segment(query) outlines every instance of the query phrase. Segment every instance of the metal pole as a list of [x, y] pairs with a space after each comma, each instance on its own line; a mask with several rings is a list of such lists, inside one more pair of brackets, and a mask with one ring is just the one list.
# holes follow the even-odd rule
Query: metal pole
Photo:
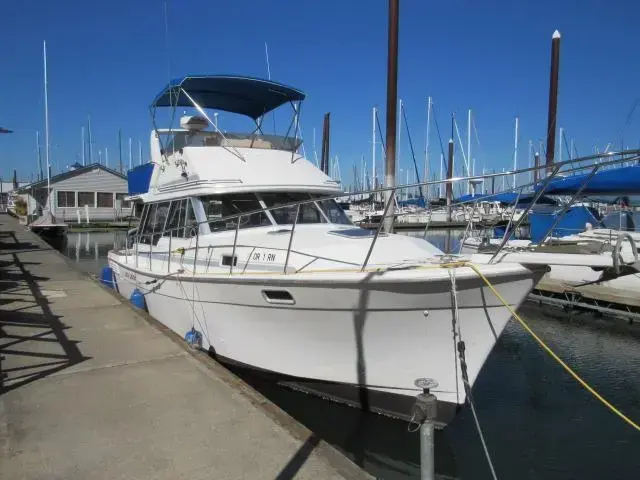
[[129, 171], [132, 167], [132, 139], [130, 136], [129, 141]]
[[[376, 242], [383, 227], [383, 222], [381, 221], [377, 229], [364, 261], [361, 270], [362, 272], [366, 268]], [[386, 218], [387, 213], [390, 206], [393, 202], [393, 198], [395, 193], [395, 189], [393, 189], [390, 195], [385, 195], [385, 198], [387, 198], [385, 208], [383, 214], [383, 219]], [[393, 225], [393, 214], [391, 217]]]
[[552, 39], [551, 58], [550, 82], [548, 116], [547, 137], [546, 162], [547, 171], [551, 171], [554, 160], [557, 111], [558, 87], [560, 52], [560, 41], [561, 35], [557, 29], [553, 34]]
[[300, 211], [300, 204], [297, 204], [296, 213], [292, 226], [289, 242], [286, 256], [284, 268], [283, 273], [285, 274], [287, 273], [287, 269], [292, 243], [294, 233]]
[[[239, 216], [236, 222], [236, 226], [234, 238], [234, 242], [233, 246], [229, 273], [230, 275], [233, 273], [233, 269], [235, 261], [235, 257], [237, 244], [237, 240], [242, 216]], [[285, 274], [286, 272], [286, 266], [285, 268]]]
[[[451, 222], [452, 216], [453, 184], [451, 181], [448, 181], [446, 185], [446, 196], [447, 214], [447, 218], [448, 222]], [[454, 152], [454, 143], [453, 138], [450, 138], [448, 148], [448, 156], [447, 179], [450, 180], [453, 178]]]
[[435, 480], [435, 427], [434, 423], [437, 418], [437, 398], [430, 391], [438, 386], [437, 382], [431, 379], [422, 378], [415, 381], [416, 387], [423, 389], [423, 392], [417, 395], [414, 409], [415, 415], [414, 421], [420, 425], [420, 462], [421, 480]]
[[[397, 108], [398, 47], [399, 15], [399, 0], [389, 0], [388, 37], [387, 93], [386, 123], [385, 187], [390, 188], [396, 186], [396, 130]], [[393, 228], [393, 221], [394, 217], [393, 212], [387, 212], [382, 220], [385, 232], [391, 232]], [[385, 202], [392, 203], [394, 190], [385, 190]]]
[[540, 158], [539, 152], [536, 152], [534, 156], [534, 162], [535, 170], [533, 171], [534, 177], [534, 183], [537, 183], [539, 178], [539, 168], [538, 170]]
[[325, 174], [329, 175], [329, 158], [330, 136], [330, 112], [325, 114], [324, 118], [323, 127], [322, 149], [321, 154], [321, 169]]
[[139, 165], [142, 165], [142, 145], [140, 140], [138, 141], [139, 159]]

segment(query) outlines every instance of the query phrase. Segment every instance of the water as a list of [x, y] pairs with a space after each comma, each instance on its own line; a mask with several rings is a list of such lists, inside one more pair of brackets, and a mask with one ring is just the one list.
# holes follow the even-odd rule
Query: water
[[[562, 370], [515, 322], [511, 322], [486, 363], [474, 387], [474, 401], [498, 476], [502, 479], [577, 479], [588, 480], [640, 478], [640, 434], [607, 410]], [[640, 421], [640, 328], [621, 326], [611, 321], [582, 315], [569, 319], [561, 311], [528, 304], [520, 311], [534, 330], [570, 365], [610, 401], [635, 421]], [[417, 433], [408, 433], [406, 423], [327, 402], [312, 396], [282, 388], [243, 372], [244, 379], [318, 435], [344, 452], [378, 478], [389, 479], [419, 478], [419, 446]], [[436, 470], [442, 475], [464, 479], [491, 479], [469, 408], [465, 407], [448, 427], [436, 435]], [[83, 270], [97, 274], [104, 265], [107, 251], [124, 243], [124, 232], [106, 233], [71, 233], [61, 251], [76, 261]], [[437, 244], [449, 233], [434, 231], [432, 239]], [[452, 238], [459, 238], [459, 232], [452, 232]]]

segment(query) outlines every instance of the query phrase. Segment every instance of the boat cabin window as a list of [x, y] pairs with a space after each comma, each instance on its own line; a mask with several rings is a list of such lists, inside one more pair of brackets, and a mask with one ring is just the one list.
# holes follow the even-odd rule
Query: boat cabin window
[[[166, 223], [163, 232], [163, 236], [170, 236], [174, 238], [182, 238], [194, 236], [197, 232], [197, 226], [194, 218], [190, 200], [188, 199], [172, 200]], [[191, 214], [189, 219], [187, 222], [187, 218], [189, 213]]]
[[211, 232], [225, 230], [235, 230], [239, 220], [239, 228], [247, 228], [272, 225], [265, 212], [261, 212], [230, 219], [222, 220], [223, 218], [251, 211], [260, 210], [262, 207], [254, 193], [240, 193], [242, 194], [210, 195], [201, 197], [201, 199], [210, 228]]
[[[140, 229], [140, 243], [152, 245], [156, 245], [159, 238], [169, 205], [169, 201], [163, 204], [153, 203], [145, 206], [146, 214]], [[158, 227], [158, 223], [162, 220], [162, 226]], [[159, 207], [163, 210], [158, 214]], [[155, 232], [157, 228], [157, 235]]]
[[[297, 223], [303, 223], [307, 224], [318, 223], [326, 223], [351, 224], [347, 217], [333, 199], [328, 199], [315, 202], [305, 203], [300, 205], [300, 210], [298, 216]], [[308, 200], [312, 198], [308, 193], [288, 192], [281, 192], [277, 193], [261, 193], [260, 195], [267, 207], [271, 207], [292, 202]], [[296, 213], [297, 206], [292, 206], [271, 210], [271, 213], [277, 224], [292, 224]]]
[[197, 224], [193, 210], [189, 199], [182, 199], [180, 200], [170, 201], [145, 205], [141, 217], [141, 221], [139, 229], [139, 243], [152, 245], [156, 245], [162, 236], [167, 236], [188, 238], [197, 235]]
[[[311, 198], [308, 193], [286, 192], [278, 192], [276, 193], [260, 193], [261, 197], [267, 207], [272, 207], [283, 204], [299, 201], [309, 200]], [[326, 223], [326, 219], [319, 210], [314, 202], [301, 204], [298, 216], [297, 223]], [[270, 210], [270, 212], [277, 224], [293, 224], [297, 209], [297, 205]]]
[[318, 201], [317, 203], [323, 211], [329, 220], [330, 223], [336, 224], [340, 224], [351, 225], [352, 223], [341, 207], [337, 203], [334, 199], [329, 199]]

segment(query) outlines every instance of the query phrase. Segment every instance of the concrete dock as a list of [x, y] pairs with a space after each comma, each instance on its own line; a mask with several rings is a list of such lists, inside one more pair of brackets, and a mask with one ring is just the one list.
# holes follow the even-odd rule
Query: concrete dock
[[0, 479], [191, 479], [252, 479], [371, 478], [368, 474], [203, 353], [189, 350], [183, 342], [113, 293], [73, 268], [68, 260], [8, 215], [0, 215]]

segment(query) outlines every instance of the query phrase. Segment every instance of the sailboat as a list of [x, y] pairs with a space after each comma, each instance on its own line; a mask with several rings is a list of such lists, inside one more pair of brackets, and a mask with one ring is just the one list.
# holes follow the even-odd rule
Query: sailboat
[[49, 130], [48, 101], [47, 61], [46, 40], [43, 43], [43, 60], [44, 82], [45, 127], [45, 153], [47, 169], [47, 203], [40, 216], [28, 225], [28, 228], [34, 232], [47, 237], [59, 237], [65, 235], [68, 227], [64, 222], [57, 220], [52, 209], [52, 204], [53, 200], [50, 183], [50, 153]]

